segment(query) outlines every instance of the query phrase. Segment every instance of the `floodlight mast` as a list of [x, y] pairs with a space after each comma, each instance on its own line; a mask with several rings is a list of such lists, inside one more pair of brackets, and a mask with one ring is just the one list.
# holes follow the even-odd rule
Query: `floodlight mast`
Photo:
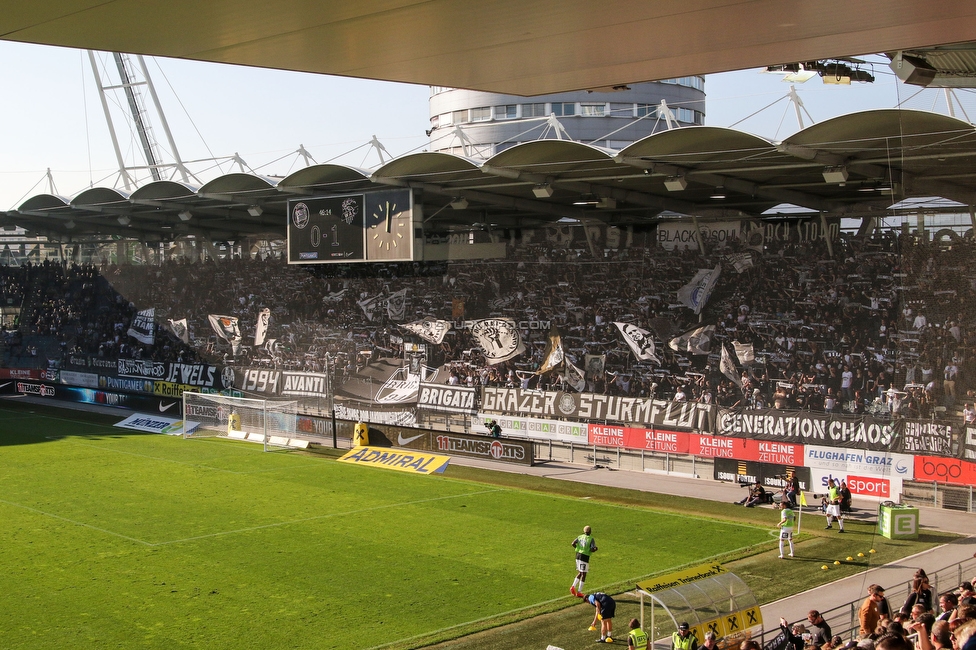
[[[106, 90], [124, 90], [132, 122], [137, 133], [149, 173], [154, 181], [162, 180], [161, 168], [166, 167], [176, 167], [184, 183], [189, 182], [190, 174], [181, 158], [176, 144], [143, 57], [139, 54], [135, 56], [142, 73], [142, 81], [136, 80], [128, 54], [112, 53], [120, 81], [119, 85], [106, 85], [100, 72], [94, 51], [88, 50], [89, 58], [100, 99], [119, 167], [120, 177], [127, 191], [131, 191], [138, 182], [129, 172], [140, 167], [127, 167], [119, 144], [119, 140], [106, 96]], [[140, 85], [146, 87], [158, 118], [165, 134], [174, 159], [174, 163], [164, 163], [150, 124], [145, 104], [139, 90]]]

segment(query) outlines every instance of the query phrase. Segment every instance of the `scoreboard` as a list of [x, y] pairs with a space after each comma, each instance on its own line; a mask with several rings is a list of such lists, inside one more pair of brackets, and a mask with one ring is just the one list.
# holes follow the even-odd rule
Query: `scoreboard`
[[420, 216], [413, 203], [412, 191], [408, 189], [391, 189], [366, 193], [293, 199], [288, 201], [288, 263], [296, 264], [384, 261], [412, 261], [421, 257], [417, 254], [422, 248], [422, 232]]

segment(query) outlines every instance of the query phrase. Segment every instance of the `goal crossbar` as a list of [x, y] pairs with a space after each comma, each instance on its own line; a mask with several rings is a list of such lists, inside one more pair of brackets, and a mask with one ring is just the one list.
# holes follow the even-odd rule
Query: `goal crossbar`
[[297, 401], [269, 400], [193, 392], [183, 392], [183, 421], [198, 422], [199, 426], [189, 433], [184, 433], [184, 438], [222, 437], [261, 442], [265, 448], [294, 446], [291, 442], [294, 438], [297, 428]]

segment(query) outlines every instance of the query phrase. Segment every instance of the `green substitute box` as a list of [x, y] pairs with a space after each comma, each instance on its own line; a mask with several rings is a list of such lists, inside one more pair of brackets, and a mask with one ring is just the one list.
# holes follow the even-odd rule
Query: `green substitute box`
[[898, 505], [889, 505], [881, 504], [879, 508], [877, 532], [887, 539], [916, 539], [918, 536], [919, 512], [917, 508]]

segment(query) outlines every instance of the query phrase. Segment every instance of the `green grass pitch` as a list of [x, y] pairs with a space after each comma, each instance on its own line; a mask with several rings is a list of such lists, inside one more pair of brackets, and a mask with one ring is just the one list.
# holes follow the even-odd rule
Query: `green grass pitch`
[[600, 551], [593, 557], [587, 590], [618, 584], [770, 540], [768, 527], [742, 525], [461, 480], [445, 475], [432, 477], [342, 464], [330, 458], [290, 452], [263, 453], [259, 444], [138, 434], [102, 424], [1, 406], [0, 423], [0, 648], [354, 648], [407, 647], [429, 639], [450, 637], [450, 629], [566, 599], [575, 571], [570, 543], [585, 523], [592, 526]]

